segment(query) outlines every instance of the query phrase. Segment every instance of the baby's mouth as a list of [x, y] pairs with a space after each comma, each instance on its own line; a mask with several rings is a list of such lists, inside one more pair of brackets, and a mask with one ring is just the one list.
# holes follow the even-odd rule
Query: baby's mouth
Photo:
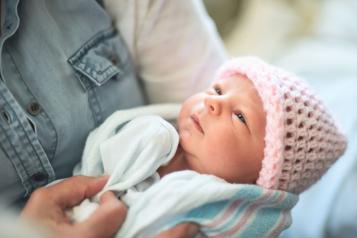
[[203, 134], [204, 134], [204, 132], [201, 126], [199, 119], [196, 115], [194, 115], [194, 114], [190, 116], [191, 120], [192, 120], [195, 127], [195, 128]]

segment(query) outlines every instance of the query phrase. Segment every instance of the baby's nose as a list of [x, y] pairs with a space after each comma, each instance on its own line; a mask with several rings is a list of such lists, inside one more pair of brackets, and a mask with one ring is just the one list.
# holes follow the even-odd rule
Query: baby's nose
[[207, 109], [209, 112], [210, 113], [214, 115], [219, 115], [221, 112], [222, 108], [221, 103], [217, 98], [213, 97], [208, 97], [206, 98], [205, 99], [205, 105]]

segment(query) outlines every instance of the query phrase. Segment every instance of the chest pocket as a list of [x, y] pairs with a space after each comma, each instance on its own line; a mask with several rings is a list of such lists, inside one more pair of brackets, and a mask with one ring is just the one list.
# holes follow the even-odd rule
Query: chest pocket
[[[120, 67], [121, 62], [117, 54], [118, 50], [115, 43], [112, 38], [116, 35], [114, 30], [108, 30], [110, 31], [101, 32], [99, 33], [87, 42], [73, 55], [68, 59], [68, 61], [76, 72], [77, 77], [84, 88], [84, 89], [88, 89], [94, 86], [100, 86], [107, 82], [110, 79], [114, 77], [119, 76], [123, 73]], [[88, 79], [91, 83], [87, 82]]]
[[96, 125], [100, 123], [115, 110], [141, 105], [145, 103], [143, 91], [139, 81], [137, 80], [133, 64], [126, 46], [118, 33], [113, 29], [109, 29], [98, 33], [88, 41], [67, 60], [75, 71], [75, 75], [84, 89], [88, 94], [89, 103]]

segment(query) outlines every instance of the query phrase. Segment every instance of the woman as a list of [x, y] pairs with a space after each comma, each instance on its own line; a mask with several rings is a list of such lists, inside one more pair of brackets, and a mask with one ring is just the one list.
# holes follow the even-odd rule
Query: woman
[[[1, 0], [1, 37], [0, 124], [1, 131], [0, 142], [0, 192], [13, 206], [22, 207], [34, 191], [54, 180], [70, 176], [74, 165], [79, 161], [87, 134], [115, 110], [156, 102], [179, 101], [208, 85], [214, 70], [226, 57], [222, 44], [200, 1], [160, 0], [150, 1], [134, 0], [107, 0], [105, 4], [92, 0], [31, 1], [9, 0]], [[62, 190], [74, 186], [76, 180], [70, 179], [60, 188], [36, 197], [51, 197], [53, 193], [62, 194]], [[63, 203], [70, 204], [71, 198], [65, 198]], [[26, 206], [26, 210], [31, 208], [31, 201]]]

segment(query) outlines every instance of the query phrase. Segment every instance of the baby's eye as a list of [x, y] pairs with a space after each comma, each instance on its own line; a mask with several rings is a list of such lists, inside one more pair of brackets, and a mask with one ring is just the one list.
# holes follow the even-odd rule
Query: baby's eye
[[238, 118], [242, 123], [246, 124], [246, 122], [245, 118], [243, 114], [239, 112], [240, 113], [235, 113], [236, 118]]
[[218, 86], [214, 86], [214, 90], [218, 95], [222, 95], [222, 91]]

